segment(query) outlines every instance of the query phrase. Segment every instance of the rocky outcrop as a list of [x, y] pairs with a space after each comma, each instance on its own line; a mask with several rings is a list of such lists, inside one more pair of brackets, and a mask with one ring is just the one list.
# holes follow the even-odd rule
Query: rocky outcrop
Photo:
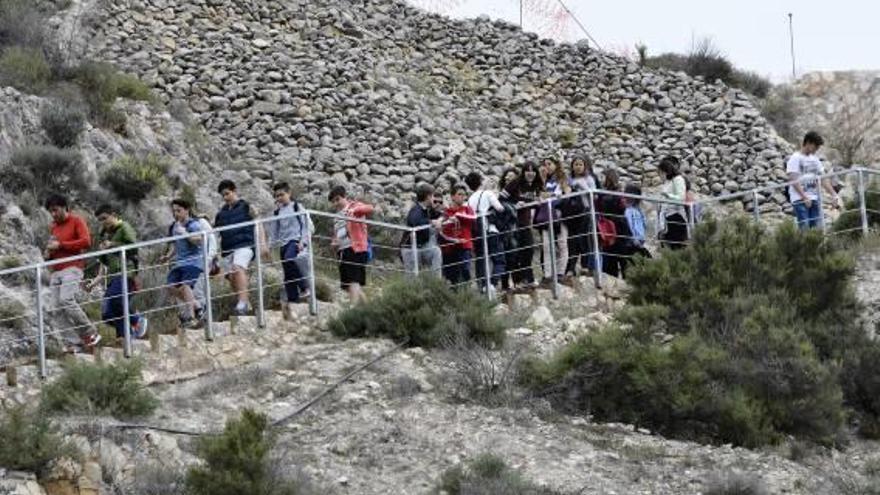
[[577, 45], [557, 45], [505, 23], [486, 20], [456, 21], [423, 12], [393, 0], [299, 0], [238, 2], [233, 0], [111, 0], [99, 12], [92, 52], [114, 62], [150, 81], [165, 102], [185, 101], [210, 134], [221, 137], [232, 155], [246, 160], [251, 174], [264, 178], [293, 174], [316, 195], [324, 193], [331, 182], [348, 182], [355, 191], [377, 202], [401, 205], [419, 180], [445, 185], [475, 168], [497, 176], [505, 165], [566, 151], [590, 153], [602, 167], [617, 167], [625, 176], [648, 183], [655, 181], [654, 165], [662, 154], [679, 155], [699, 191], [711, 194], [732, 192], [782, 180], [782, 160], [791, 147], [777, 137], [744, 92], [677, 73], [648, 71], [624, 59]]
[[[226, 177], [234, 179], [251, 202], [262, 211], [268, 211], [273, 200], [261, 182], [240, 169], [236, 169], [210, 137], [204, 136], [198, 128], [171, 117], [168, 111], [154, 108], [146, 104], [120, 100], [116, 105], [126, 113], [128, 122], [125, 136], [87, 124], [76, 148], [86, 164], [93, 190], [79, 192], [79, 197], [72, 198], [74, 209], [93, 206], [103, 198], [109, 198], [108, 193], [98, 188], [98, 178], [105, 168], [124, 155], [142, 156], [159, 153], [170, 165], [164, 186], [139, 205], [125, 205], [124, 217], [135, 225], [141, 238], [148, 239], [166, 235], [165, 227], [172, 221], [168, 202], [186, 186], [194, 193], [198, 210], [213, 214], [220, 199], [216, 193], [214, 180], [208, 181], [204, 177]], [[7, 190], [6, 184], [0, 181], [0, 259], [3, 269], [26, 265], [42, 260], [41, 250], [48, 238], [49, 215], [40, 205], [44, 198], [34, 198], [24, 191]], [[0, 278], [0, 321], [5, 343], [0, 348], [0, 362], [34, 347], [36, 330], [34, 303], [34, 271]], [[41, 110], [46, 106], [59, 104], [49, 98], [27, 95], [8, 87], [0, 89], [0, 164], [5, 163], [17, 148], [50, 143], [40, 125]], [[47, 316], [47, 334], [50, 341], [59, 339], [52, 314]], [[70, 323], [58, 323], [62, 328]], [[25, 318], [9, 320], [20, 315]], [[20, 311], [11, 305], [25, 308]]]
[[[880, 161], [880, 71], [840, 71], [836, 72], [815, 72], [804, 75], [793, 84], [779, 87], [776, 91], [792, 91], [796, 117], [793, 125], [796, 137], [813, 128], [823, 133], [826, 139], [828, 157], [832, 162], [847, 165], [851, 162], [866, 165], [873, 165]], [[862, 144], [858, 144], [860, 136], [864, 138]]]

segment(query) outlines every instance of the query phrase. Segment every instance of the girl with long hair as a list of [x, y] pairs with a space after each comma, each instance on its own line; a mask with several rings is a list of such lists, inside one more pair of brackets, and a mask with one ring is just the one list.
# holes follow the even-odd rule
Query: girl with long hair
[[516, 246], [508, 259], [514, 261], [508, 267], [514, 286], [518, 289], [530, 289], [534, 287], [535, 281], [532, 265], [534, 252], [535, 242], [532, 229], [535, 206], [524, 206], [530, 203], [534, 203], [540, 199], [541, 194], [544, 190], [544, 183], [541, 177], [538, 165], [532, 161], [527, 161], [520, 167], [518, 178], [505, 186], [501, 194], [501, 200], [513, 203], [517, 208], [517, 229], [514, 235]]
[[[688, 229], [685, 208], [677, 204], [664, 204], [661, 208], [661, 222], [666, 227], [661, 229], [661, 236], [662, 245], [671, 249], [683, 249], [688, 238]], [[679, 170], [679, 160], [672, 156], [665, 156], [658, 165], [661, 175], [666, 177], [661, 189], [661, 197], [683, 203], [687, 201], [687, 187], [685, 179]]]

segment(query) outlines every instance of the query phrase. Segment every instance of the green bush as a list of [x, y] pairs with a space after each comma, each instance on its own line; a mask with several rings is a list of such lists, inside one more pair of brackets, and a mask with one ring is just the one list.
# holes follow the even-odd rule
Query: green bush
[[614, 325], [577, 341], [547, 360], [530, 359], [522, 373], [525, 384], [567, 413], [590, 413], [603, 420], [629, 422], [649, 427], [667, 435], [705, 441], [755, 446], [780, 440], [785, 435], [793, 435], [824, 444], [834, 444], [845, 418], [845, 404], [861, 412], [868, 421], [878, 414], [869, 394], [880, 393], [880, 381], [865, 365], [877, 356], [866, 355], [867, 337], [857, 323], [860, 307], [849, 284], [854, 268], [851, 258], [827, 244], [817, 232], [798, 233], [790, 224], [772, 233], [742, 217], [722, 225], [710, 220], [698, 227], [691, 246], [684, 250], [665, 253], [662, 258], [639, 262], [628, 274], [628, 309], [618, 315]]
[[142, 365], [138, 360], [106, 365], [96, 365], [72, 362], [65, 365], [64, 373], [59, 379], [43, 388], [41, 404], [45, 410], [73, 413], [89, 413], [104, 414], [119, 417], [137, 417], [150, 415], [158, 405], [158, 401], [145, 387], [141, 378]]
[[728, 83], [733, 80], [734, 67], [731, 63], [714, 45], [709, 38], [703, 38], [696, 46], [687, 57], [687, 62], [686, 71], [691, 75], [696, 77], [700, 76], [704, 78], [706, 82], [713, 83], [719, 79]]
[[36, 199], [45, 197], [49, 193], [59, 193], [71, 196], [78, 197], [90, 187], [85, 166], [79, 154], [72, 150], [64, 150], [51, 146], [29, 146], [14, 151], [9, 161], [0, 171], [4, 177], [3, 184], [8, 191], [20, 194], [28, 190]]
[[44, 44], [45, 36], [46, 14], [39, 9], [38, 3], [32, 0], [0, 0], [0, 48], [7, 46], [19, 46], [33, 48], [38, 48]]
[[[862, 237], [862, 221], [859, 201], [858, 197], [852, 199], [847, 200], [841, 214], [834, 222], [832, 228], [833, 232], [838, 233], [852, 239]], [[874, 193], [867, 193], [865, 196], [865, 202], [867, 218], [869, 227], [875, 229], [880, 225], [880, 194]], [[876, 180], [870, 180], [865, 185], [865, 191], [880, 191], [880, 183]]]
[[393, 281], [386, 286], [379, 297], [345, 310], [328, 323], [329, 329], [333, 334], [344, 338], [385, 337], [397, 340], [408, 338], [410, 346], [435, 347], [462, 331], [470, 339], [482, 345], [501, 345], [505, 337], [505, 326], [503, 320], [495, 314], [493, 303], [475, 293], [468, 291], [453, 291], [443, 279], [429, 274], [423, 274], [418, 277], [402, 278]]
[[316, 278], [315, 281], [315, 295], [317, 300], [323, 302], [333, 302], [335, 298], [334, 288], [331, 284], [324, 280]]
[[748, 475], [735, 472], [729, 472], [722, 475], [716, 476], [708, 485], [703, 495], [768, 495], [768, 491], [763, 481], [757, 475]]
[[770, 93], [762, 102], [760, 106], [761, 113], [764, 117], [774, 128], [781, 137], [792, 143], [797, 143], [799, 139], [794, 123], [797, 121], [798, 112], [794, 90], [787, 86], [783, 86], [778, 89]]
[[6, 255], [4, 256], [0, 256], [0, 270], [15, 268], [19, 267], [25, 264], [23, 260], [19, 256], [15, 255]]
[[569, 128], [563, 128], [558, 131], [558, 141], [561, 147], [565, 149], [569, 149], [573, 147], [577, 144], [577, 140], [578, 136], [576, 130]]
[[296, 495], [302, 493], [301, 487], [296, 482], [279, 477], [269, 455], [276, 440], [269, 430], [269, 422], [267, 416], [245, 408], [240, 418], [228, 421], [222, 434], [218, 436], [202, 437], [197, 441], [196, 454], [204, 460], [204, 464], [190, 469], [186, 477], [186, 486], [190, 495], [236, 495], [240, 494], [263, 495]]
[[559, 493], [553, 490], [536, 485], [526, 479], [518, 472], [508, 467], [501, 457], [490, 454], [485, 454], [475, 458], [464, 466], [459, 465], [449, 469], [442, 474], [436, 490], [452, 495], [553, 495]]
[[0, 327], [11, 328], [20, 330], [26, 327], [27, 320], [27, 308], [20, 301], [6, 297], [0, 300]]
[[45, 106], [41, 113], [41, 125], [52, 143], [59, 148], [68, 148], [76, 145], [82, 132], [83, 132], [85, 123], [85, 115], [77, 108], [69, 102], [61, 101], [53, 101], [52, 104]]
[[75, 72], [75, 79], [81, 88], [84, 97], [90, 108], [92, 116], [100, 125], [119, 131], [123, 131], [125, 127], [125, 115], [113, 108], [115, 101], [119, 97], [145, 101], [152, 101], [152, 93], [146, 85], [134, 76], [121, 73], [110, 64], [98, 62], [85, 62], [79, 66]]
[[734, 69], [732, 76], [732, 85], [760, 98], [766, 98], [774, 86], [768, 79], [754, 72]]
[[689, 54], [666, 53], [652, 57], [647, 56], [647, 46], [641, 45], [636, 46], [640, 65], [658, 69], [665, 69], [677, 72], [684, 72], [693, 77], [703, 77], [707, 83], [713, 83], [718, 79], [733, 87], [739, 88], [760, 98], [765, 98], [772, 88], [772, 83], [767, 79], [753, 72], [738, 70], [714, 44], [709, 38], [704, 38], [698, 42]]
[[120, 200], [136, 204], [149, 196], [166, 185], [166, 177], [169, 167], [168, 163], [158, 156], [150, 154], [142, 158], [127, 155], [119, 159], [104, 171], [101, 177], [101, 185], [110, 191]]
[[876, 439], [880, 437], [880, 376], [877, 372], [877, 364], [880, 357], [880, 343], [874, 340], [863, 342], [857, 347], [850, 349], [843, 361], [841, 380], [848, 405], [858, 414], [856, 418], [859, 431], [863, 436]]
[[74, 457], [74, 451], [61, 437], [54, 426], [45, 414], [36, 413], [26, 410], [25, 406], [17, 406], [8, 410], [0, 422], [0, 466], [8, 469], [30, 471], [42, 475], [50, 461], [63, 457]]
[[38, 49], [16, 47], [7, 48], [0, 57], [0, 81], [5, 85], [12, 86], [19, 90], [37, 94], [43, 91], [48, 84], [51, 76], [51, 69], [42, 51]]

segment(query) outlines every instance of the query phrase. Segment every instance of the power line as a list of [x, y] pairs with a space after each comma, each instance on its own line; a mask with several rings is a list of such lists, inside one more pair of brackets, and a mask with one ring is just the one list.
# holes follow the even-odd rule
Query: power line
[[584, 25], [578, 18], [571, 9], [569, 9], [565, 3], [561, 0], [556, 0], [562, 7], [572, 18], [578, 26], [584, 33], [591, 42], [598, 48], [603, 49], [601, 45], [595, 40], [589, 32]]

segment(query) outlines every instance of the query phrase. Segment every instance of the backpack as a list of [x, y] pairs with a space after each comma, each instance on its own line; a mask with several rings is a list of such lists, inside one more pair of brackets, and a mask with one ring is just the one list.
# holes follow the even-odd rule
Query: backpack
[[[199, 224], [200, 228], [204, 229], [204, 226], [201, 222], [199, 218], [191, 217], [185, 226], [188, 232], [191, 224], [195, 222]], [[168, 228], [168, 237], [174, 237], [174, 227], [177, 222], [175, 221], [170, 224]], [[210, 224], [209, 224], [208, 230], [210, 230]]]
[[515, 207], [510, 202], [504, 201], [500, 201], [503, 207], [503, 211], [492, 210], [494, 211], [487, 216], [487, 221], [490, 225], [494, 225], [500, 233], [504, 234], [513, 232], [516, 228], [517, 224], [517, 213]]
[[369, 263], [373, 261], [374, 257], [374, 252], [372, 238], [368, 235], [367, 242], [367, 246], [366, 257], [367, 263]]
[[[301, 231], [305, 233], [305, 223], [303, 219], [303, 215], [297, 215], [296, 218], [300, 226]], [[312, 222], [310, 217], [307, 217], [308, 221], [308, 231], [310, 234], [314, 234], [315, 228], [314, 223]], [[294, 201], [293, 210], [295, 213], [303, 210], [298, 202]], [[280, 208], [275, 209], [273, 215], [278, 216], [280, 212]]]
[[597, 226], [599, 238], [599, 243], [601, 247], [606, 248], [613, 246], [617, 239], [617, 228], [615, 223], [610, 219], [604, 216], [600, 216], [597, 221]]
[[207, 253], [209, 260], [213, 260], [218, 255], [218, 241], [215, 233], [211, 232], [213, 228], [206, 216], [197, 217], [201, 230], [204, 232], [209, 232], [207, 239]]

